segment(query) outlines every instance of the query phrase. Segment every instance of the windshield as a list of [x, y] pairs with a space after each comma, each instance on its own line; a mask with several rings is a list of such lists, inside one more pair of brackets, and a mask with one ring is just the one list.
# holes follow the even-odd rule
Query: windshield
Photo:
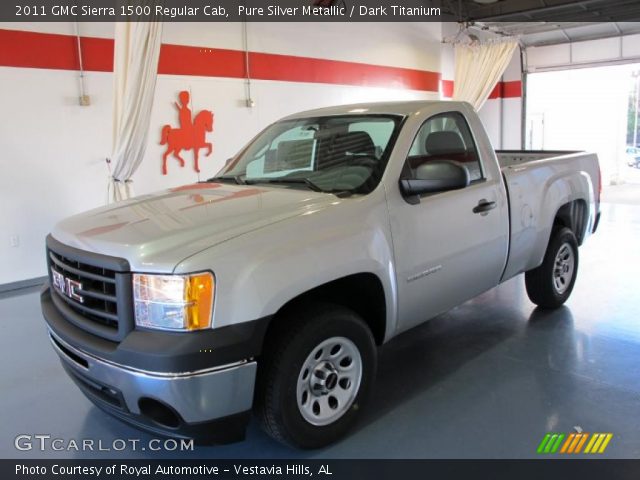
[[368, 193], [376, 187], [382, 175], [402, 118], [398, 116], [356, 115], [344, 116], [319, 117], [280, 121], [267, 128], [243, 151], [212, 180], [231, 179], [236, 182], [249, 184], [270, 183], [334, 193]]

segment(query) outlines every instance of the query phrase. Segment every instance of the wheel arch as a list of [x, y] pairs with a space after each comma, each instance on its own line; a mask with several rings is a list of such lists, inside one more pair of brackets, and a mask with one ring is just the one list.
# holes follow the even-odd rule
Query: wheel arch
[[300, 294], [286, 302], [273, 316], [267, 328], [264, 340], [265, 344], [289, 312], [303, 308], [304, 304], [321, 303], [326, 303], [338, 305], [351, 309], [360, 316], [369, 327], [377, 345], [381, 345], [385, 339], [387, 324], [387, 305], [383, 283], [376, 274], [367, 272], [348, 275], [325, 283]]
[[[584, 240], [589, 217], [589, 212], [587, 202], [582, 199], [577, 199], [566, 203], [557, 210], [553, 223], [553, 227], [565, 227], [571, 229], [575, 236], [580, 246]], [[549, 242], [551, 239], [550, 235]]]

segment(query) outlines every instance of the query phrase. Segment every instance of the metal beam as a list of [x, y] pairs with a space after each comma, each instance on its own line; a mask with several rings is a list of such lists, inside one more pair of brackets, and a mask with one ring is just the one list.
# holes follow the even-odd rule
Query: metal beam
[[[487, 21], [498, 21], [508, 19], [515, 19], [524, 17], [528, 19], [535, 19], [536, 14], [542, 16], [545, 21], [556, 20], [556, 15], [551, 15], [559, 12], [565, 16], [568, 20], [573, 15], [579, 15], [588, 12], [592, 13], [591, 18], [598, 14], [602, 16], [613, 7], [630, 6], [635, 10], [633, 7], [637, 6], [637, 0], [621, 0], [617, 1], [593, 0], [578, 0], [576, 1], [569, 1], [552, 5], [547, 5], [532, 7], [530, 2], [518, 2], [518, 5], [507, 10], [508, 2], [503, 2], [496, 4], [469, 10], [469, 16], [468, 20]], [[640, 17], [626, 17], [627, 21], [633, 20]]]
[[626, 33], [622, 35], [615, 34], [605, 35], [599, 35], [587, 36], [578, 38], [568, 41], [557, 41], [529, 42], [527, 41], [526, 37], [522, 37], [520, 40], [525, 47], [538, 47], [564, 44], [603, 39], [616, 38], [621, 38], [632, 35], [637, 35], [640, 31], [638, 32], [632, 32]]
[[579, 13], [571, 12], [567, 12], [561, 15], [556, 16], [555, 18], [557, 22], [575, 21], [581, 21], [603, 23], [612, 23], [624, 21], [631, 19], [637, 20], [640, 19], [640, 4], [630, 8], [626, 7], [617, 8], [614, 6], [607, 9], [606, 14], [598, 10], [589, 10]]
[[561, 29], [566, 30], [580, 27], [593, 26], [595, 22], [508, 22], [474, 22], [491, 31], [497, 29], [498, 29], [506, 33], [517, 35], [527, 35], [557, 31]]

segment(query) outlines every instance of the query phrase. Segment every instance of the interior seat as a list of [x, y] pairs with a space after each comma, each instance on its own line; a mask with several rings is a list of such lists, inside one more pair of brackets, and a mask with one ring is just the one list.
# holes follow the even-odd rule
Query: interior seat
[[463, 163], [466, 163], [470, 161], [468, 152], [466, 150], [462, 139], [458, 133], [453, 131], [438, 131], [436, 132], [431, 132], [427, 137], [425, 141], [424, 148], [427, 154], [410, 156], [408, 162], [411, 169], [414, 170], [426, 162], [444, 160], [451, 160]]
[[359, 131], [337, 133], [333, 138], [333, 140], [322, 160], [322, 168], [331, 167], [341, 165], [348, 165], [353, 158], [359, 156], [366, 156], [375, 157], [375, 145], [371, 137], [367, 132]]

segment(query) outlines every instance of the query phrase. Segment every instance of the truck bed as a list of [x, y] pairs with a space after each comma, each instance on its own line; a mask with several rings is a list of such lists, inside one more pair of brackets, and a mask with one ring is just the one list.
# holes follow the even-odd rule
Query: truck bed
[[547, 150], [496, 150], [498, 161], [501, 168], [515, 166], [540, 160], [545, 160], [550, 158], [579, 153], [580, 151]]
[[[510, 213], [511, 241], [507, 265], [503, 277], [503, 281], [519, 273], [535, 268], [541, 263], [551, 231], [558, 207], [575, 202], [575, 208], [581, 209], [578, 217], [585, 218], [583, 222], [574, 229], [580, 243], [591, 233], [594, 221], [600, 180], [598, 161], [595, 154], [579, 151], [524, 151], [510, 150], [496, 152], [508, 194]], [[577, 201], [584, 197], [584, 192], [588, 192], [588, 199], [584, 201]]]

